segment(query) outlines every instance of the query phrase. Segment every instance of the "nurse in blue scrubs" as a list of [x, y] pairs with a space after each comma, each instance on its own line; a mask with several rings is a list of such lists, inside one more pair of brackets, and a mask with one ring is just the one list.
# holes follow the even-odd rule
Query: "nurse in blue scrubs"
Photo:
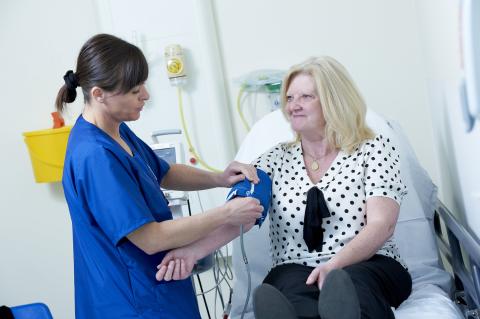
[[[144, 84], [148, 76], [148, 65], [142, 52], [135, 46], [111, 35], [99, 34], [89, 39], [80, 51], [75, 72], [69, 70], [64, 77], [65, 83], [59, 91], [56, 102], [57, 110], [63, 111], [66, 104], [75, 101], [77, 87], [81, 87], [86, 105], [70, 133], [64, 167], [63, 182], [65, 196], [69, 207], [73, 229], [76, 319], [139, 318], [200, 318], [198, 307], [190, 279], [175, 281], [155, 281], [156, 267], [170, 249], [191, 244], [220, 229], [238, 229], [239, 224], [250, 227], [261, 214], [262, 208], [257, 200], [252, 198], [238, 198], [202, 214], [173, 220], [168, 204], [160, 188], [183, 190], [196, 190], [217, 187], [228, 187], [245, 178], [258, 183], [256, 171], [252, 166], [233, 162], [221, 173], [211, 173], [183, 165], [170, 165], [158, 158], [147, 145], [132, 132], [124, 122], [137, 120], [143, 107], [149, 96]], [[185, 265], [175, 265], [180, 269]]]

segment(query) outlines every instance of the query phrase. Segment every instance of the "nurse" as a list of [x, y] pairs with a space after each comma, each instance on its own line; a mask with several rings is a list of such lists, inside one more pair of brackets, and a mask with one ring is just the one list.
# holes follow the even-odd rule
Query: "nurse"
[[[202, 214], [173, 220], [168, 204], [160, 188], [183, 190], [196, 190], [217, 187], [228, 187], [245, 178], [258, 183], [257, 171], [251, 166], [233, 162], [221, 173], [211, 173], [183, 165], [170, 165], [158, 158], [148, 146], [132, 132], [124, 122], [137, 120], [143, 107], [149, 96], [144, 84], [148, 76], [148, 67], [144, 55], [137, 47], [111, 35], [99, 34], [89, 39], [80, 51], [75, 72], [69, 70], [64, 77], [65, 83], [59, 91], [56, 102], [57, 111], [63, 111], [66, 103], [75, 101], [77, 86], [82, 88], [85, 106], [71, 131], [66, 154], [63, 177], [63, 186], [71, 217], [73, 230], [76, 319], [139, 318], [200, 318], [198, 307], [190, 279], [168, 282], [155, 280], [156, 267], [162, 260], [168, 250], [190, 244], [220, 230], [236, 229], [240, 224], [250, 228], [263, 210], [258, 201], [251, 198], [238, 198]], [[178, 263], [177, 268], [181, 270], [184, 265]]]

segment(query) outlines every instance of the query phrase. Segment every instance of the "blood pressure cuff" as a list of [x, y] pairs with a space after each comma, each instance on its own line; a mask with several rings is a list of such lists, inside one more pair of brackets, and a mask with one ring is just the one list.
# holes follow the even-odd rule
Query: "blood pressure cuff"
[[263, 170], [257, 169], [257, 174], [259, 178], [259, 183], [255, 184], [246, 179], [233, 185], [227, 196], [227, 201], [239, 196], [240, 197], [253, 197], [259, 200], [264, 209], [261, 217], [257, 220], [255, 224], [261, 226], [267, 215], [269, 210], [271, 198], [272, 187], [272, 183], [270, 177]]

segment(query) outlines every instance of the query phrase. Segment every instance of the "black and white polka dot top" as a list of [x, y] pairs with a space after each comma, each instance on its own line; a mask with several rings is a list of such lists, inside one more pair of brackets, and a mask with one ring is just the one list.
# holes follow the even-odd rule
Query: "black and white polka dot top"
[[[315, 185], [311, 181], [306, 171], [302, 151], [301, 142], [279, 144], [260, 156], [253, 164], [268, 173], [272, 179], [272, 201], [269, 214], [270, 226], [271, 251], [273, 259], [273, 266], [289, 263], [296, 263], [314, 267], [328, 260], [359, 233], [366, 223], [366, 201], [369, 197], [376, 196], [388, 197], [400, 203], [407, 190], [400, 177], [400, 167], [398, 151], [390, 139], [378, 134], [374, 139], [364, 141], [351, 155], [341, 150], [321, 180]], [[303, 225], [307, 192], [312, 186], [318, 187], [323, 192], [331, 217], [323, 218], [324, 239], [322, 253], [314, 250], [310, 253], [303, 238]], [[393, 238], [390, 238], [377, 253], [393, 258], [398, 261], [406, 268], [405, 262], [401, 259]]]

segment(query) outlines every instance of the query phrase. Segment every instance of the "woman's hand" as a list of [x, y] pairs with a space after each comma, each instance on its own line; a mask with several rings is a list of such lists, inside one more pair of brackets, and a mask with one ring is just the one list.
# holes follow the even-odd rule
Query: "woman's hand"
[[174, 280], [180, 280], [188, 278], [191, 274], [194, 266], [198, 260], [194, 249], [188, 246], [178, 248], [171, 251], [164, 257], [162, 261], [157, 267], [156, 279], [159, 281], [163, 280], [167, 281]]
[[259, 177], [258, 179], [256, 168], [252, 165], [248, 164], [244, 164], [236, 161], [232, 161], [227, 167], [224, 172], [219, 174], [218, 177], [219, 181], [218, 182], [219, 186], [226, 187], [230, 187], [236, 183], [241, 181], [247, 179], [255, 184], [259, 183]]
[[309, 285], [316, 283], [318, 284], [318, 288], [321, 290], [324, 281], [326, 277], [331, 270], [335, 269], [332, 265], [331, 263], [327, 262], [323, 264], [322, 264], [314, 269], [309, 276], [306, 281], [306, 284]]

